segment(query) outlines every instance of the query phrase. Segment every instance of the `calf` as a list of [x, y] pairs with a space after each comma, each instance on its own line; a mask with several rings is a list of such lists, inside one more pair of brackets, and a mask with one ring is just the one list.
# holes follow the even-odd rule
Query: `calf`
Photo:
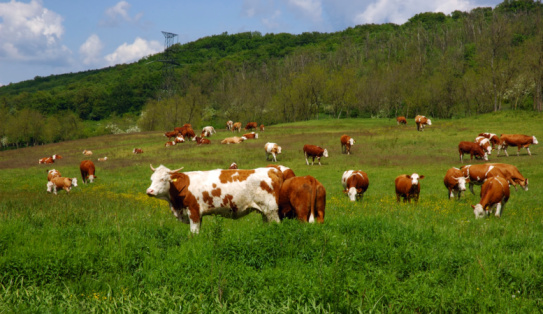
[[501, 142], [500, 137], [495, 134], [491, 133], [481, 133], [477, 135], [480, 136], [482, 136], [489, 139], [492, 145], [492, 149], [496, 148], [494, 147], [496, 146], [494, 145], [499, 146]]
[[51, 164], [55, 162], [55, 160], [60, 159], [62, 159], [62, 156], [58, 155], [54, 154], [56, 155], [49, 156], [51, 157], [46, 157], [39, 159], [39, 164]]
[[305, 144], [303, 148], [304, 154], [306, 160], [306, 164], [309, 165], [308, 158], [308, 157], [312, 157], [312, 165], [314, 165], [314, 161], [316, 157], [317, 159], [320, 167], [321, 163], [320, 162], [321, 157], [328, 157], [328, 153], [327, 149], [324, 149], [318, 146]]
[[241, 137], [232, 137], [226, 138], [220, 142], [222, 143], [220, 144], [238, 144], [242, 142], [247, 139], [247, 138], [243, 136]]
[[105, 158], [98, 158], [98, 162], [99, 161], [103, 162], [107, 160], [107, 157], [103, 157]]
[[415, 118], [415, 122], [417, 126], [417, 130], [422, 132], [425, 126], [426, 125], [432, 125], [431, 120], [425, 117], [426, 116], [417, 115]]
[[398, 125], [402, 124], [406, 125], [407, 123], [407, 121], [405, 117], [404, 116], [400, 116], [396, 118], [397, 123]]
[[477, 136], [479, 137], [476, 137], [474, 142], [480, 145], [483, 150], [489, 155], [491, 155], [492, 151], [492, 147], [491, 143], [489, 139], [482, 136]]
[[69, 193], [72, 187], [76, 187], [77, 185], [77, 179], [75, 178], [70, 178], [62, 177], [58, 176], [51, 179], [47, 184], [47, 192], [51, 193], [52, 192], [56, 195], [57, 195], [57, 191], [58, 189], [62, 189]]
[[342, 135], [340, 139], [341, 145], [342, 153], [345, 153], [350, 154], [350, 150], [352, 145], [354, 145], [355, 141], [354, 139], [347, 135]]
[[324, 223], [325, 208], [326, 202], [326, 192], [324, 186], [313, 177], [308, 175], [303, 177], [295, 177], [285, 180], [281, 187], [279, 195], [279, 218], [282, 220], [286, 218], [296, 218], [301, 221], [312, 223], [316, 221], [320, 223]]
[[229, 120], [230, 121], [227, 121], [226, 125], [226, 129], [228, 130], [232, 130], [233, 128], [233, 123], [234, 125], [233, 121]]
[[245, 127], [244, 129], [247, 130], [257, 129], [258, 126], [256, 122], [248, 122]]
[[458, 149], [460, 157], [460, 160], [463, 164], [463, 157], [464, 153], [469, 153], [471, 158], [469, 159], [473, 161], [473, 156], [477, 157], [482, 158], [486, 161], [488, 160], [487, 154], [483, 150], [479, 144], [465, 141], [459, 142]]
[[94, 179], [96, 179], [97, 178], [95, 174], [95, 166], [93, 162], [89, 160], [83, 160], [80, 164], [80, 170], [83, 182], [85, 185], [87, 182], [93, 183]]
[[518, 148], [517, 152], [517, 156], [519, 156], [522, 147], [526, 148], [527, 152], [531, 157], [531, 153], [529, 147], [532, 144], [539, 144], [535, 136], [530, 136], [519, 134], [501, 134], [500, 139], [501, 137], [501, 143], [498, 147], [498, 156], [502, 147], [507, 157], [508, 155], [507, 150], [506, 150], [508, 146], [515, 146]]
[[465, 165], [460, 168], [462, 172], [463, 176], [467, 177], [469, 181], [469, 188], [473, 195], [474, 194], [473, 187], [475, 185], [482, 185], [488, 178], [493, 177], [499, 176], [503, 178], [506, 178], [505, 174], [498, 168], [494, 166], [487, 164], [481, 164], [477, 165]]
[[93, 152], [92, 154], [92, 151], [88, 150], [84, 150], [83, 153], [83, 155], [88, 156], [92, 156]]
[[241, 132], [241, 122], [236, 122], [233, 124], [232, 131], [233, 132], [237, 130], [239, 132]]
[[51, 181], [51, 179], [57, 177], [61, 177], [61, 173], [57, 170], [56, 169], [52, 169], [47, 171], [48, 175], [47, 179], [49, 180], [47, 181]]
[[272, 155], [274, 163], [275, 162], [277, 162], [276, 156], [279, 154], [281, 154], [281, 147], [276, 144], [277, 143], [273, 143], [267, 142], [269, 143], [266, 143], [264, 148], [266, 153], [266, 161], [268, 161], [269, 156]]
[[265, 129], [265, 127], [262, 123], [260, 126], [260, 131], [264, 131]]
[[175, 137], [174, 141], [176, 144], [179, 143], [184, 143], [185, 141], [184, 137], [182, 136], [184, 135], [177, 135], [179, 136]]
[[258, 139], [258, 133], [252, 132], [253, 133], [249, 133], [242, 135], [248, 139]]
[[356, 201], [357, 195], [362, 201], [363, 195], [367, 189], [369, 185], [369, 179], [366, 173], [360, 170], [356, 171], [352, 170], [348, 170], [343, 173], [342, 180], [342, 184], [344, 189], [344, 193], [348, 195], [351, 201]]
[[448, 191], [448, 196], [449, 200], [454, 197], [454, 192], [456, 192], [459, 201], [462, 192], [466, 191], [466, 183], [469, 182], [469, 176], [465, 177], [463, 173], [460, 169], [452, 167], [448, 170], [445, 175], [444, 180], [444, 184]]
[[496, 210], [495, 217], [501, 217], [501, 213], [505, 206], [510, 196], [510, 191], [509, 186], [507, 182], [504, 178], [500, 177], [492, 177], [485, 181], [481, 189], [481, 198], [480, 202], [476, 205], [471, 205], [473, 209], [476, 218], [481, 218], [488, 215], [491, 211], [494, 206]]
[[400, 202], [400, 197], [403, 197], [404, 204], [407, 200], [410, 204], [412, 198], [417, 203], [419, 198], [420, 192], [420, 184], [419, 180], [424, 179], [425, 175], [419, 175], [416, 173], [411, 174], [413, 175], [408, 175], [404, 174], [399, 176], [395, 179], [395, 187], [397, 202]]
[[195, 140], [198, 146], [199, 145], [205, 144], [209, 144], [211, 143], [210, 140], [202, 137], [196, 137]]
[[133, 150], [133, 154], [142, 154], [143, 152], [143, 150], [139, 148], [134, 148]]
[[176, 145], [176, 141], [169, 141], [165, 143], [164, 146], [167, 147], [173, 146]]
[[228, 169], [238, 169], [238, 165], [234, 162], [233, 162]]
[[528, 183], [529, 183], [528, 179], [524, 177], [519, 171], [517, 167], [513, 165], [502, 163], [488, 163], [488, 165], [494, 166], [501, 171], [509, 183], [515, 187], [515, 190], [517, 190], [517, 185], [519, 185], [526, 191], [528, 191]]
[[281, 165], [276, 165], [271, 164], [266, 166], [267, 167], [272, 167], [277, 169], [281, 171], [283, 176], [283, 180], [286, 180], [292, 178], [296, 176], [292, 169], [289, 168]]

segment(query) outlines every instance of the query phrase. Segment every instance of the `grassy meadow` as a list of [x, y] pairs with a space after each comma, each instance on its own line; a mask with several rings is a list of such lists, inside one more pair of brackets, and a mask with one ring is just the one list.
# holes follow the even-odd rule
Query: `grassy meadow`
[[[470, 205], [479, 202], [479, 196], [468, 192], [459, 200], [449, 200], [443, 182], [444, 173], [451, 167], [459, 167], [458, 141], [472, 141], [481, 132], [528, 134], [543, 140], [542, 114], [503, 112], [456, 120], [434, 120], [423, 132], [417, 132], [412, 118], [406, 126], [398, 126], [394, 119], [330, 119], [271, 126], [259, 134], [259, 138], [236, 145], [220, 145], [219, 141], [231, 134], [223, 129], [211, 137], [211, 146], [197, 146], [192, 141], [165, 149], [166, 139], [159, 132], [113, 135], [0, 152], [0, 312], [91, 312], [95, 311], [156, 312], [264, 312], [269, 313], [366, 312], [543, 312], [543, 147], [534, 144], [530, 157], [523, 148], [518, 158], [514, 147], [508, 149], [510, 157], [490, 155], [490, 162], [513, 163], [530, 182], [529, 191], [513, 190], [501, 218], [493, 217], [476, 220]], [[264, 224], [260, 215], [255, 213], [236, 221], [212, 216], [204, 217], [199, 235], [190, 235], [189, 226], [175, 220], [166, 203], [146, 196], [151, 174], [149, 164], [166, 166], [172, 169], [184, 167], [184, 171], [226, 168], [233, 162], [246, 169], [268, 165], [263, 148], [267, 141], [279, 143], [283, 150], [278, 163], [292, 168], [297, 175], [313, 175], [326, 187], [327, 195], [325, 224], [312, 225], [290, 220], [280, 223]], [[414, 173], [424, 174], [419, 204], [396, 203], [393, 181], [397, 175]], [[368, 172], [371, 184], [362, 201], [352, 202], [343, 194], [340, 180], [343, 172], [350, 169]], [[69, 195], [61, 190], [58, 195], [46, 193], [46, 169], [58, 169], [64, 176], [78, 178], [78, 184]], [[304, 143], [328, 148], [330, 157], [322, 159], [323, 166], [306, 166], [302, 150]], [[92, 159], [97, 167], [95, 183], [86, 185], [81, 182], [78, 164], [85, 159]], [[342, 154], [339, 139], [342, 134], [348, 134], [356, 140], [350, 156]], [[38, 165], [37, 159], [59, 153], [64, 158], [51, 165]], [[87, 158], [81, 154], [84, 149], [93, 150], [94, 156]], [[143, 148], [144, 154], [132, 155], [133, 147]], [[106, 163], [96, 160], [108, 156]]]

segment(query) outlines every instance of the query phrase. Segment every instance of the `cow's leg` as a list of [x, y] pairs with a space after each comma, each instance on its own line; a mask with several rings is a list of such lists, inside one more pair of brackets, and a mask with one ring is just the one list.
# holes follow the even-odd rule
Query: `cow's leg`
[[501, 216], [501, 211], [503, 210], [504, 204], [502, 204], [502, 202], [496, 204], [496, 211], [495, 216], [500, 218]]
[[526, 147], [526, 149], [529, 155], [531, 156], [531, 153], [529, 147]]
[[56, 183], [53, 187], [53, 192], [56, 196], [57, 194], [57, 188]]
[[308, 157], [306, 152], [304, 152], [305, 160], [306, 160], [306, 164], [309, 165], [308, 158], [306, 157]]
[[474, 184], [470, 182], [469, 184], [469, 188], [473, 195], [475, 195], [473, 188]]
[[321, 166], [320, 159], [322, 158], [318, 157], [317, 158], [319, 166]]
[[396, 196], [398, 204], [400, 201], [400, 194], [396, 192]]
[[198, 234], [200, 229], [201, 221], [201, 217], [198, 209], [194, 209], [190, 208], [187, 210], [190, 226], [190, 231], [195, 234]]
[[457, 191], [457, 197], [459, 201], [462, 193], [462, 192], [463, 191]]
[[463, 163], [463, 153], [459, 153], [460, 162]]
[[503, 147], [504, 152], [507, 157], [509, 157], [508, 153], [507, 152], [507, 147]]
[[453, 190], [449, 188], [448, 191], [448, 196], [449, 200], [452, 198], [454, 198], [454, 195]]
[[517, 156], [521, 155], [520, 154], [521, 146], [516, 147], [518, 148], [517, 152]]
[[272, 154], [274, 161], [275, 162], [277, 162], [276, 155], [277, 154], [273, 153]]

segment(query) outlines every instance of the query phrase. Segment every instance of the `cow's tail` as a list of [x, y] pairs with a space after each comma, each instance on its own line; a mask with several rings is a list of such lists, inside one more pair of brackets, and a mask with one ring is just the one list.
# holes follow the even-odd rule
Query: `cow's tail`
[[317, 217], [318, 216], [316, 203], [317, 203], [317, 186], [316, 179], [312, 177], [311, 184], [310, 204], [310, 208], [308, 220], [309, 223], [314, 223], [315, 221], [315, 217]]

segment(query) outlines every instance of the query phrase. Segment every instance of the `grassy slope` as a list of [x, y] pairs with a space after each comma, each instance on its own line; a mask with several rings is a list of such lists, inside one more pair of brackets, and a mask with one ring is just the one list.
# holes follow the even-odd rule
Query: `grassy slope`
[[[211, 138], [212, 145], [198, 148], [193, 142], [164, 149], [165, 138], [157, 132], [107, 136], [0, 153], [0, 311], [51, 310], [164, 309], [190, 311], [259, 311], [294, 312], [375, 310], [386, 311], [473, 311], [512, 312], [541, 310], [543, 301], [543, 255], [540, 248], [543, 238], [542, 154], [539, 146], [533, 146], [530, 158], [523, 149], [520, 157], [515, 156], [515, 148], [509, 148], [510, 158], [490, 155], [490, 160], [515, 164], [530, 181], [530, 191], [514, 191], [501, 219], [493, 217], [476, 221], [469, 205], [478, 202], [478, 196], [467, 194], [461, 201], [449, 201], [442, 181], [447, 168], [459, 165], [456, 147], [459, 141], [472, 140], [481, 132], [536, 134], [540, 138], [542, 115], [502, 113], [459, 120], [436, 120], [423, 132], [416, 132], [413, 120], [406, 126], [397, 126], [393, 119], [323, 120], [273, 126], [260, 133], [260, 139], [236, 145], [220, 145], [217, 141], [230, 134], [223, 131]], [[257, 213], [237, 221], [205, 216], [200, 235], [191, 238], [187, 226], [176, 221], [164, 202], [148, 198], [144, 193], [150, 182], [149, 163], [175, 168], [184, 166], [186, 171], [226, 168], [234, 161], [242, 168], [265, 166], [263, 146], [268, 141], [277, 142], [284, 148], [278, 163], [291, 167], [297, 175], [314, 175], [327, 189], [326, 223], [322, 226], [302, 224], [295, 221], [264, 225]], [[53, 165], [66, 176], [77, 177], [83, 149], [93, 150], [98, 179], [95, 184], [76, 187], [69, 196], [62, 192], [57, 196], [45, 193], [47, 166], [37, 164], [38, 158], [60, 153], [64, 158]], [[400, 174], [414, 172], [424, 175], [419, 205], [396, 204], [393, 179]], [[341, 190], [341, 174], [348, 169], [360, 169], [369, 173], [370, 185], [363, 202], [350, 203]], [[304, 143], [327, 147], [331, 157], [322, 160], [324, 166], [306, 166], [301, 149]], [[346, 132], [356, 140], [351, 157], [340, 154], [339, 137]], [[146, 153], [136, 156], [131, 154], [133, 147], [141, 147]], [[109, 156], [106, 163], [98, 163], [97, 157]]]

